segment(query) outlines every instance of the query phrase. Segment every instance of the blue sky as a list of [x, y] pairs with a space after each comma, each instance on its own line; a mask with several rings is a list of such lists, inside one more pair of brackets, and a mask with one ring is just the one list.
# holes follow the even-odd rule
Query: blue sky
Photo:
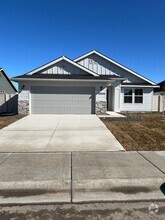
[[0, 40], [0, 67], [4, 68], [10, 77], [23, 74], [60, 56], [65, 55], [72, 59], [91, 50], [95, 49], [139, 73], [156, 82], [164, 81], [165, 75], [165, 0], [25, 0], [0, 0], [0, 25], [1, 29]]

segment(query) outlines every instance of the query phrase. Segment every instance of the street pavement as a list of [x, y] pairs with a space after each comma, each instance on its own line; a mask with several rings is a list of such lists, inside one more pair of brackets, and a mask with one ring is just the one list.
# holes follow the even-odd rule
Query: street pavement
[[72, 220], [128, 220], [132, 220], [136, 219], [143, 220], [164, 220], [165, 212], [165, 203], [163, 202], [122, 202], [109, 203], [108, 202], [104, 203], [96, 203], [74, 204], [47, 204], [37, 205], [5, 206], [1, 206], [0, 213], [0, 220], [15, 220], [13, 219], [21, 220], [30, 220], [34, 219], [45, 220], [65, 220], [63, 219]]

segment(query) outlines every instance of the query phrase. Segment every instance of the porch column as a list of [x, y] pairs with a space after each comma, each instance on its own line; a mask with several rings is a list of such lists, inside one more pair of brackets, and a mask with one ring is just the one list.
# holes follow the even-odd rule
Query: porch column
[[120, 99], [121, 89], [121, 85], [119, 82], [119, 84], [115, 86], [114, 97], [114, 111], [116, 112], [120, 112]]
[[30, 93], [29, 95], [30, 91], [29, 93], [30, 87], [26, 84], [21, 83], [19, 84], [19, 88], [18, 103], [18, 113], [21, 114], [29, 114], [29, 97]]
[[95, 113], [98, 114], [105, 114], [107, 110], [107, 88], [104, 86], [98, 86], [95, 88], [96, 102]]

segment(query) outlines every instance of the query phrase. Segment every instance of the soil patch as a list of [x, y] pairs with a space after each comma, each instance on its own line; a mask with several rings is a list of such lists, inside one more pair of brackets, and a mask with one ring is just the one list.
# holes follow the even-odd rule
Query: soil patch
[[27, 115], [14, 115], [10, 116], [0, 116], [0, 129], [4, 128], [5, 127], [18, 120], [26, 116]]
[[128, 117], [124, 118], [103, 118], [101, 119], [107, 127], [114, 135], [127, 151], [154, 151], [165, 150], [165, 121], [161, 114], [155, 113], [132, 113], [128, 114], [124, 114]]

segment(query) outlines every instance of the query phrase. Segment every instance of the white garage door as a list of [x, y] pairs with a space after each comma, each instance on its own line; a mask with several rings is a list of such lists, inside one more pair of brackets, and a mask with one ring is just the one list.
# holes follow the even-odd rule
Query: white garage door
[[88, 114], [95, 113], [95, 98], [94, 92], [95, 94], [94, 86], [93, 88], [89, 87], [49, 87], [33, 86], [35, 87], [31, 87], [31, 113], [34, 114]]

